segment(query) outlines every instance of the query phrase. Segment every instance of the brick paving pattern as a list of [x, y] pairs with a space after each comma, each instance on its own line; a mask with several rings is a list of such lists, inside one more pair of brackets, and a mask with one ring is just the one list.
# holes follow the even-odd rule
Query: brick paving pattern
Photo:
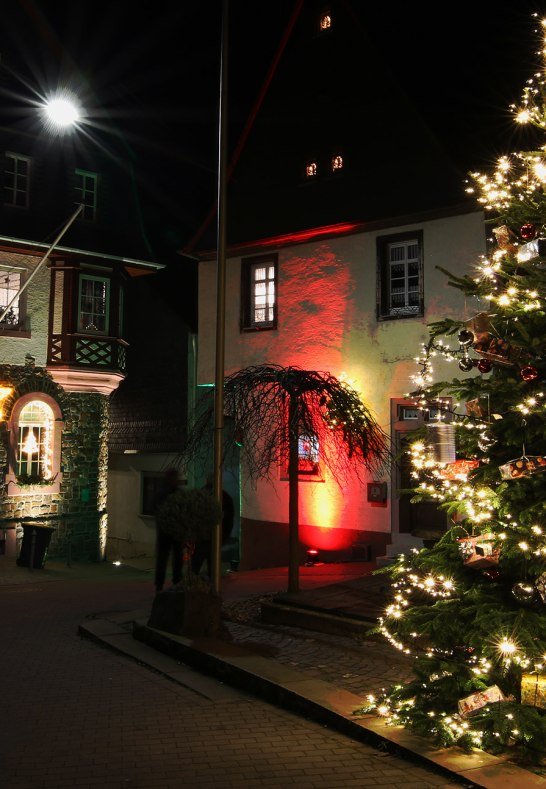
[[[2, 757], [0, 761], [0, 786], [4, 789], [122, 789], [159, 789], [245, 787], [293, 787], [332, 789], [350, 787], [424, 788], [461, 786], [440, 773], [353, 740], [316, 723], [235, 691], [226, 700], [211, 700], [139, 664], [78, 636], [77, 626], [86, 616], [136, 610], [150, 605], [153, 588], [149, 578], [141, 580], [129, 577], [90, 579], [2, 586]], [[259, 639], [267, 639], [281, 661], [291, 661], [325, 679], [339, 679], [339, 656], [344, 653], [343, 674], [358, 673], [364, 683], [384, 675], [377, 645], [343, 643], [336, 653], [331, 639], [260, 630]], [[239, 631], [237, 638], [257, 638], [257, 629], [240, 623], [228, 623]], [[358, 662], [369, 663], [365, 679]]]

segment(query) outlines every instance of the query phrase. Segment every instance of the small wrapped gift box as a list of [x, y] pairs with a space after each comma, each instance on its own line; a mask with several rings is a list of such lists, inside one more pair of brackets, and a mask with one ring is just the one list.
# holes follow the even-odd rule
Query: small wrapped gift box
[[512, 460], [499, 467], [502, 480], [508, 480], [531, 476], [546, 470], [546, 456], [525, 456]]
[[538, 672], [523, 674], [521, 681], [521, 704], [542, 709], [546, 709], [546, 674], [542, 674]]
[[483, 569], [499, 564], [500, 548], [495, 546], [495, 534], [485, 534], [477, 536], [471, 536], [459, 539], [458, 541], [465, 565], [474, 569]]
[[506, 700], [505, 696], [497, 685], [493, 685], [480, 692], [477, 692], [463, 699], [459, 700], [458, 705], [458, 709], [459, 713], [462, 718], [468, 717], [477, 712], [485, 706]]
[[506, 340], [489, 334], [484, 336], [473, 344], [474, 349], [484, 358], [501, 364], [512, 365], [513, 361], [510, 357], [511, 348]]
[[466, 481], [469, 473], [471, 471], [479, 466], [479, 461], [475, 460], [459, 459], [454, 462], [447, 465], [438, 472], [441, 479], [452, 481]]

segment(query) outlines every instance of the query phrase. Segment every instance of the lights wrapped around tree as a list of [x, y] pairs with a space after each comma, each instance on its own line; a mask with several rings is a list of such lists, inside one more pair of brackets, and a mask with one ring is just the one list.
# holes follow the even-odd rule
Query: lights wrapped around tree
[[500, 556], [500, 548], [495, 545], [496, 536], [491, 533], [474, 536], [470, 536], [458, 539], [458, 541], [464, 564], [471, 569], [480, 570], [498, 565]]
[[546, 457], [542, 456], [529, 456], [523, 455], [522, 457], [510, 461], [499, 467], [502, 480], [511, 480], [534, 475], [541, 472], [546, 471]]
[[454, 463], [456, 459], [455, 440], [455, 429], [453, 424], [442, 422], [427, 425], [427, 444], [430, 448], [432, 458], [436, 463], [447, 464]]

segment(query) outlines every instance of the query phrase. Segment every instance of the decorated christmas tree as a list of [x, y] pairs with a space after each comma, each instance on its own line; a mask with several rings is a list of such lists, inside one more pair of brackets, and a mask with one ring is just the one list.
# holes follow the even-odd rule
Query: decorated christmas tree
[[[445, 320], [430, 325], [429, 340], [420, 354], [411, 397], [424, 411], [426, 426], [410, 449], [415, 487], [412, 500], [433, 500], [446, 512], [449, 529], [435, 545], [401, 556], [385, 570], [391, 577], [392, 596], [377, 629], [398, 649], [414, 657], [415, 681], [389, 689], [379, 698], [370, 697], [362, 711], [374, 710], [388, 719], [434, 739], [437, 743], [509, 753], [538, 763], [546, 754], [546, 76], [545, 21], [540, 24], [542, 67], [525, 85], [521, 103], [511, 108], [516, 123], [524, 126], [525, 150], [501, 156], [493, 173], [471, 173], [469, 187], [485, 210], [488, 227], [488, 252], [471, 274], [461, 277], [443, 272], [466, 299], [469, 320]], [[435, 382], [434, 356], [453, 362], [457, 377], [448, 382]]]

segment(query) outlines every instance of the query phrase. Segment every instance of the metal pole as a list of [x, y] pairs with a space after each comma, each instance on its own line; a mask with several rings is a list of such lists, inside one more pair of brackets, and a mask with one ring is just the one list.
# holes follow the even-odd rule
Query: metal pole
[[85, 207], [81, 204], [62, 229], [38, 265], [6, 307], [0, 316], [0, 324], [12, 305], [20, 296], [46, 261], [51, 253], [72, 224], [83, 209]]
[[[217, 248], [217, 297], [216, 320], [216, 344], [213, 459], [214, 495], [222, 508], [222, 470], [224, 423], [224, 398], [225, 318], [226, 242], [226, 203], [227, 115], [228, 9], [228, 0], [222, 0], [222, 25], [220, 71], [219, 115], [218, 165]], [[211, 553], [211, 580], [215, 592], [220, 593], [221, 567], [221, 518], [213, 530]]]
[[294, 392], [290, 393], [288, 421], [289, 461], [288, 471], [289, 481], [289, 553], [288, 576], [288, 593], [295, 593], [299, 592], [299, 552], [300, 548], [299, 539], [299, 514], [298, 443], [299, 438], [298, 419], [297, 396]]

